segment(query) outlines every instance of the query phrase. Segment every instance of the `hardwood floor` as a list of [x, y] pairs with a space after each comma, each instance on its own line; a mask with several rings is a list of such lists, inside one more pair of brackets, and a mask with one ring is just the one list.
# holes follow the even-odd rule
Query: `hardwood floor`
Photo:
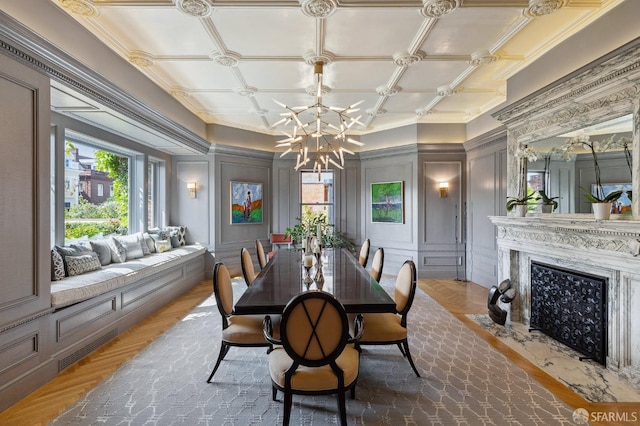
[[[211, 294], [211, 281], [203, 282], [142, 322], [57, 375], [54, 379], [0, 414], [0, 425], [45, 425], [57, 417], [85, 393], [113, 373], [118, 367], [136, 354], [157, 337], [167, 330]], [[591, 404], [536, 366], [502, 343], [492, 335], [467, 318], [465, 314], [486, 313], [487, 289], [474, 283], [444, 279], [424, 279], [419, 281], [419, 287], [513, 362], [526, 371], [559, 398], [573, 408], [585, 408], [591, 412], [598, 412], [607, 417], [605, 421], [592, 421], [594, 425], [632, 424], [625, 421], [609, 421], [618, 413], [618, 419], [629, 419], [631, 415], [637, 415], [640, 420], [640, 404], [627, 403], [607, 404]]]

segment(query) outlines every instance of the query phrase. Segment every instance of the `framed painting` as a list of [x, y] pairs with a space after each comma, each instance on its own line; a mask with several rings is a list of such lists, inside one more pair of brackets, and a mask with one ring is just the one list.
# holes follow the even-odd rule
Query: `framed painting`
[[231, 181], [230, 185], [231, 201], [231, 224], [258, 224], [263, 222], [263, 192], [261, 183], [239, 182]]
[[404, 223], [404, 190], [402, 181], [391, 182], [371, 183], [371, 214], [372, 222], [377, 223], [393, 223], [400, 224]]
[[[613, 214], [632, 214], [631, 200], [628, 193], [632, 191], [632, 183], [627, 183], [619, 184], [613, 183], [615, 184], [602, 184], [603, 191], [605, 196], [612, 192], [616, 190], [622, 190], [623, 192], [622, 196], [616, 201], [612, 203], [611, 212]], [[597, 196], [597, 185], [592, 184], [591, 193], [595, 196]]]

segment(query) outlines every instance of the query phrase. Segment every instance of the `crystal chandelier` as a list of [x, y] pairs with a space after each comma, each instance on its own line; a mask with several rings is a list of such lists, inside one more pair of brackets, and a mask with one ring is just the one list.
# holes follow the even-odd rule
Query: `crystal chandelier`
[[[360, 121], [361, 115], [355, 118], [348, 115], [360, 110], [356, 107], [364, 101], [360, 101], [347, 107], [325, 106], [322, 102], [323, 92], [327, 89], [323, 85], [323, 62], [315, 62], [314, 69], [316, 87], [313, 93], [315, 97], [315, 103], [309, 106], [300, 106], [290, 107], [274, 99], [274, 102], [287, 111], [280, 114], [283, 118], [274, 124], [274, 128], [282, 124], [286, 127], [290, 124], [294, 125], [292, 131], [282, 131], [286, 138], [278, 141], [276, 147], [288, 147], [281, 155], [281, 158], [291, 152], [297, 152], [296, 170], [308, 164], [311, 156], [315, 155], [313, 170], [320, 172], [323, 168], [328, 169], [331, 164], [343, 170], [345, 153], [353, 155], [355, 154], [344, 146], [347, 143], [362, 147], [364, 144], [347, 136], [347, 132], [356, 124], [365, 125]], [[305, 112], [307, 116], [311, 115], [311, 119], [305, 118]]]

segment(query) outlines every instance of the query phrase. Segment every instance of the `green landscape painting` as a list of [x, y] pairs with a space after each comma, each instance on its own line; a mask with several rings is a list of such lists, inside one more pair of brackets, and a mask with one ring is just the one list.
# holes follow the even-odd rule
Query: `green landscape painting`
[[403, 188], [403, 181], [395, 182], [371, 183], [371, 212], [372, 222], [397, 223], [404, 223]]

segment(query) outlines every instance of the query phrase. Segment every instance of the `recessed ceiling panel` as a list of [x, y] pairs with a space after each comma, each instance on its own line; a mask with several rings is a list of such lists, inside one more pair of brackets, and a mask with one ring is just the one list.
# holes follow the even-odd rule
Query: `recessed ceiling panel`
[[231, 68], [217, 64], [211, 60], [203, 61], [162, 61], [154, 65], [160, 72], [165, 75], [168, 81], [172, 81], [175, 86], [191, 90], [216, 89], [216, 90], [223, 89], [231, 90], [231, 88], [238, 84]]

